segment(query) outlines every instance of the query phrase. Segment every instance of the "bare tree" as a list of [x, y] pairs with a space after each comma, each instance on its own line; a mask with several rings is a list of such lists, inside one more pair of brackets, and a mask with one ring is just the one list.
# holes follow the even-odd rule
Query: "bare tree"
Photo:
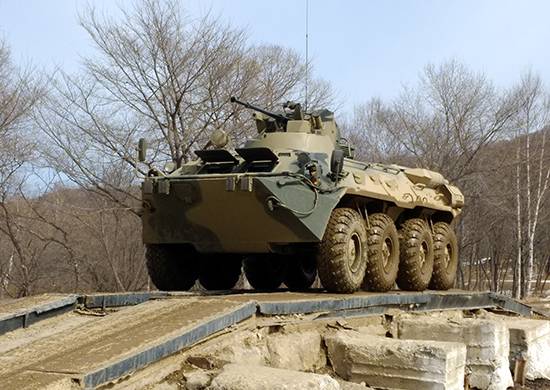
[[[213, 130], [224, 128], [238, 144], [253, 128], [249, 113], [243, 113], [242, 107], [230, 104], [229, 98], [233, 95], [270, 108], [284, 98], [300, 97], [306, 64], [294, 51], [276, 46], [249, 47], [245, 33], [209, 16], [196, 20], [187, 17], [179, 1], [142, 0], [129, 10], [122, 10], [122, 19], [112, 20], [91, 7], [82, 14], [81, 23], [98, 50], [94, 56], [85, 59], [83, 72], [75, 77], [60, 72], [50, 80], [53, 90], [48, 102], [37, 116], [37, 122], [48, 139], [43, 148], [48, 163], [75, 183], [119, 203], [123, 199], [131, 201], [121, 206], [132, 207], [132, 186], [136, 171], [145, 174], [148, 169], [135, 162], [134, 144], [140, 136], [150, 139], [154, 152], [150, 162], [162, 165], [167, 160], [180, 165], [191, 157], [194, 150], [203, 147]], [[314, 79], [309, 100], [315, 104], [323, 104], [333, 99], [330, 85]]]
[[514, 94], [496, 90], [483, 74], [476, 74], [456, 61], [451, 61], [438, 66], [428, 65], [421, 75], [417, 88], [405, 88], [400, 97], [390, 104], [383, 104], [375, 99], [365, 106], [356, 107], [356, 120], [353, 124], [355, 128], [352, 132], [362, 134], [371, 144], [375, 143], [375, 149], [401, 158], [415, 165], [434, 169], [443, 173], [453, 181], [458, 181], [470, 174], [476, 157], [481, 149], [509, 127], [516, 108]]
[[[541, 206], [543, 205], [550, 178], [550, 167], [546, 153], [546, 140], [550, 118], [550, 97], [545, 93], [542, 80], [531, 72], [527, 72], [522, 78], [517, 93], [519, 97], [519, 107], [515, 122], [518, 139], [516, 154], [516, 215], [517, 237], [517, 254], [515, 275], [516, 281], [514, 294], [517, 298], [531, 295], [532, 290], [532, 281], [534, 273], [535, 257], [535, 240], [540, 216]], [[538, 132], [539, 143], [537, 148], [533, 150], [532, 140], [534, 132]], [[526, 262], [522, 261], [526, 252]]]
[[355, 145], [357, 158], [375, 161], [388, 161], [402, 158], [401, 148], [399, 143], [396, 138], [390, 135], [384, 125], [383, 118], [391, 116], [389, 105], [378, 98], [374, 98], [364, 104], [355, 106], [351, 120], [344, 123], [344, 128], [353, 145]]
[[[31, 265], [35, 262], [36, 254], [45, 249], [36, 247], [31, 248], [27, 245], [29, 233], [19, 221], [19, 205], [11, 199], [19, 194], [27, 177], [26, 166], [35, 156], [35, 145], [29, 129], [29, 120], [31, 116], [31, 112], [40, 98], [42, 90], [39, 82], [33, 76], [32, 68], [22, 69], [15, 66], [11, 61], [9, 48], [4, 41], [0, 41], [0, 235], [5, 244], [3, 254], [0, 258], [0, 273], [1, 294], [9, 290], [14, 283], [20, 282], [16, 289], [16, 295], [24, 295], [28, 293], [32, 274]], [[14, 274], [19, 274], [20, 278], [15, 278]]]
[[32, 76], [32, 69], [20, 70], [11, 62], [9, 49], [6, 43], [0, 39], [0, 191], [6, 192], [10, 183], [16, 181], [16, 174], [25, 162], [32, 158], [34, 147], [28, 129], [28, 122], [31, 115], [31, 111], [40, 97], [41, 91], [37, 82]]

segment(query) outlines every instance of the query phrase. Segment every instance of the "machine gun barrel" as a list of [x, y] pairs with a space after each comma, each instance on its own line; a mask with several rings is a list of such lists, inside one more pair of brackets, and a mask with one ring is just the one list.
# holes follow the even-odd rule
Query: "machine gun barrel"
[[264, 109], [258, 107], [251, 104], [250, 103], [241, 101], [234, 97], [231, 97], [230, 100], [232, 103], [236, 103], [241, 105], [249, 109], [251, 109], [257, 111], [266, 115], [273, 118], [279, 122], [286, 124], [289, 120], [286, 116], [268, 111]]

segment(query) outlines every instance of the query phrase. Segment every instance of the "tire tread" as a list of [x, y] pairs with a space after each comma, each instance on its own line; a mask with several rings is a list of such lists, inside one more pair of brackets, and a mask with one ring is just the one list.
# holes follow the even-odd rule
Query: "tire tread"
[[[424, 220], [418, 218], [414, 218], [405, 221], [402, 225], [400, 231], [400, 262], [397, 283], [400, 288], [404, 290], [415, 291], [424, 291], [428, 286], [431, 278], [433, 267], [433, 241], [429, 226]], [[431, 251], [426, 261], [429, 272], [423, 273], [418, 261], [419, 251], [419, 246], [422, 236], [426, 231], [429, 233], [430, 241], [427, 245], [431, 246]]]

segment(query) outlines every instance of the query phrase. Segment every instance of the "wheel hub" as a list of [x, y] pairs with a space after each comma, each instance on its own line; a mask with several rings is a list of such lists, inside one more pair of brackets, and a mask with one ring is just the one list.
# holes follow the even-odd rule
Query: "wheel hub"
[[452, 250], [450, 244], [447, 244], [445, 247], [444, 254], [443, 258], [444, 256], [445, 267], [448, 267], [451, 261], [451, 256]]
[[383, 266], [386, 270], [388, 263], [389, 265], [391, 254], [392, 254], [393, 246], [391, 239], [387, 238], [383, 242], [382, 246]]
[[357, 233], [353, 233], [350, 238], [348, 245], [348, 256], [351, 261], [350, 268], [352, 272], [356, 272], [359, 268], [361, 263], [361, 241], [359, 236]]
[[428, 244], [424, 241], [423, 241], [420, 248], [419, 255], [420, 262], [420, 266], [423, 267], [426, 261], [426, 258], [428, 250]]

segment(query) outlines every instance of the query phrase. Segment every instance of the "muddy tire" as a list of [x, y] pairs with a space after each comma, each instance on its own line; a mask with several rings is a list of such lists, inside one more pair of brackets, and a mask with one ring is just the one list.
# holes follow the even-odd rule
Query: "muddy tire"
[[285, 275], [286, 265], [285, 259], [281, 256], [273, 254], [271, 255], [256, 255], [245, 258], [243, 264], [243, 270], [248, 281], [253, 288], [259, 290], [273, 290], [279, 288], [283, 281]]
[[317, 276], [316, 257], [312, 255], [304, 255], [290, 256], [287, 261], [286, 270], [284, 280], [285, 285], [291, 290], [304, 290], [310, 288], [314, 282]]
[[364, 279], [367, 253], [367, 233], [364, 220], [358, 212], [349, 208], [338, 208], [333, 210], [325, 231], [324, 236], [319, 246], [317, 258], [317, 266], [320, 279], [325, 289], [331, 292], [342, 293], [351, 293], [359, 289]]
[[198, 276], [198, 271], [197, 259], [192, 256], [187, 257], [186, 252], [190, 251], [187, 247], [178, 245], [158, 244], [150, 244], [146, 246], [146, 263], [149, 275], [153, 283], [159, 290], [168, 291], [182, 291], [190, 289], [195, 283]]
[[367, 232], [368, 236], [367, 241], [368, 248], [367, 257], [367, 264], [362, 288], [371, 291], [383, 292], [388, 291], [394, 287], [397, 277], [400, 259], [399, 244], [399, 237], [394, 222], [388, 215], [381, 213], [372, 214], [368, 219]]
[[426, 290], [431, 280], [434, 263], [433, 241], [431, 231], [429, 226], [424, 220], [415, 218], [407, 220], [403, 223], [399, 233], [400, 239], [400, 261], [397, 282], [398, 286], [403, 290], [418, 291]]
[[447, 290], [453, 287], [455, 281], [458, 265], [458, 245], [456, 236], [449, 224], [443, 222], [439, 222], [434, 225], [434, 265], [433, 272], [429, 287], [435, 290]]
[[201, 285], [208, 290], [225, 290], [232, 289], [238, 281], [241, 274], [242, 259], [238, 256], [226, 255], [214, 255], [205, 258], [201, 262], [201, 268], [199, 278]]

